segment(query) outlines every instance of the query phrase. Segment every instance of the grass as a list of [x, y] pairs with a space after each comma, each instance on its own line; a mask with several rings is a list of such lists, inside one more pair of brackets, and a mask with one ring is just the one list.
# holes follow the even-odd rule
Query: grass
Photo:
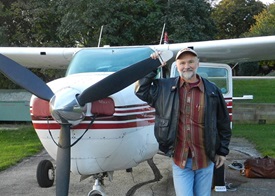
[[30, 126], [24, 126], [16, 130], [6, 129], [8, 130], [0, 130], [0, 158], [1, 156], [0, 163], [0, 171], [1, 171], [11, 166], [16, 164], [25, 158], [33, 155], [41, 151], [42, 150], [42, 146], [38, 137], [36, 133], [32, 127]]
[[[265, 124], [261, 125], [257, 124], [238, 124], [233, 122], [233, 128], [232, 132], [234, 137], [240, 137], [245, 138], [249, 141], [254, 144], [256, 149], [264, 156], [266, 155], [268, 156], [275, 157], [275, 144], [274, 140], [275, 136], [275, 124]], [[233, 87], [234, 97], [240, 97], [244, 95], [253, 95], [253, 100], [238, 100], [238, 103], [275, 103], [275, 91], [273, 90], [275, 86], [275, 76], [274, 79], [233, 79]]]
[[274, 103], [275, 101], [275, 91], [273, 90], [275, 86], [275, 76], [274, 79], [234, 79], [233, 82], [233, 96], [236, 97], [241, 97], [244, 95], [253, 95], [253, 100], [245, 101], [237, 101], [240, 102], [259, 103]]
[[275, 124], [266, 124], [262, 125], [258, 124], [234, 124], [233, 127], [232, 132], [232, 136], [235, 137], [239, 137], [244, 138], [251, 142], [253, 144], [254, 144], [256, 149], [264, 156], [266, 156], [275, 157], [275, 129]]

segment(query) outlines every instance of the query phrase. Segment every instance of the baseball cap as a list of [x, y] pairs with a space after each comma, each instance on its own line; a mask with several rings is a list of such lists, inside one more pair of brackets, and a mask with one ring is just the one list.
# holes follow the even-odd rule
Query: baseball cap
[[196, 56], [198, 56], [196, 52], [190, 48], [184, 48], [182, 49], [178, 52], [176, 56], [176, 61], [178, 59], [181, 54], [188, 52], [194, 54]]

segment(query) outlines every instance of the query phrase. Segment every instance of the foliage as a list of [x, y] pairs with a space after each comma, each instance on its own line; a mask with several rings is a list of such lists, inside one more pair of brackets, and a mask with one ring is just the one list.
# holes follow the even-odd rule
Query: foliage
[[[0, 3], [0, 46], [19, 46], [46, 47], [50, 46], [67, 47], [73, 47], [80, 46], [89, 47], [97, 46], [101, 26], [104, 25], [101, 45], [139, 45], [158, 44], [161, 36], [163, 24], [166, 23], [166, 30], [169, 36], [169, 40], [177, 42], [209, 40], [215, 37], [217, 29], [211, 17], [212, 16], [216, 22], [219, 31], [218, 38], [238, 37], [240, 33], [242, 33], [248, 29], [250, 25], [254, 23], [253, 15], [258, 14], [263, 8], [263, 4], [254, 0], [222, 0], [214, 9], [214, 13], [211, 15], [216, 0], [168, 0], [143, 0], [139, 1], [131, 0], [118, 0], [114, 1], [108, 0], [78, 0], [80, 1], [68, 0], [53, 1], [45, 0], [2, 0]], [[42, 69], [35, 72], [45, 81], [57, 78], [63, 75], [63, 73]], [[9, 82], [3, 77], [0, 78], [0, 88], [17, 88], [19, 87]], [[225, 33], [223, 29], [229, 30]], [[226, 29], [223, 25], [227, 25]], [[228, 25], [233, 27], [228, 28]]]
[[[7, 29], [7, 27], [3, 25], [4, 26], [0, 26], [0, 44], [1, 42], [3, 46], [7, 45], [8, 43], [8, 39], [5, 33]], [[4, 9], [5, 7], [3, 3], [1, 1], [0, 3], [0, 22], [3, 22], [1, 19], [2, 18], [4, 17]]]
[[244, 33], [248, 31], [251, 25], [255, 23], [254, 15], [259, 14], [266, 7], [262, 2], [253, 0], [222, 0], [214, 9], [212, 15], [218, 30], [217, 39], [232, 38], [239, 38]]
[[44, 0], [40, 1], [34, 0], [25, 1], [21, 0], [18, 0], [5, 7], [4, 11], [2, 15], [2, 19], [6, 25], [6, 29], [5, 32], [9, 40], [9, 46], [56, 46], [59, 41], [57, 37], [55, 32], [58, 25], [58, 21], [57, 12], [54, 10], [53, 1]]
[[60, 69], [42, 69], [32, 68], [31, 71], [39, 77], [45, 82], [49, 82], [57, 78], [64, 77], [65, 75], [66, 70]]
[[253, 76], [257, 75], [259, 71], [259, 67], [258, 62], [246, 62], [242, 63], [239, 63], [238, 76]]
[[75, 1], [73, 0], [62, 0], [58, 7], [63, 12], [61, 20], [61, 25], [58, 29], [58, 32], [61, 37], [67, 38], [71, 41], [82, 46], [97, 46], [98, 39], [101, 25], [104, 25], [102, 40], [102, 45], [127, 45], [146, 44], [151, 43], [155, 38], [160, 37], [164, 14], [160, 11], [161, 5], [152, 0], [143, 1], [127, 0], [114, 1], [106, 0], [92, 0], [94, 1], [86, 0]]
[[267, 73], [267, 76], [275, 76], [275, 71], [271, 71], [268, 75]]
[[181, 42], [194, 41], [209, 40], [213, 39], [216, 32], [214, 21], [210, 17], [212, 9], [210, 3], [206, 3], [201, 0], [187, 0], [183, 1], [179, 0], [175, 0], [171, 1], [168, 8], [169, 10], [167, 18], [169, 37], [177, 43]]
[[275, 29], [275, 4], [270, 4], [269, 6], [260, 13], [258, 15], [254, 16], [256, 23], [252, 25], [249, 31], [249, 32], [244, 33], [244, 36], [248, 37], [257, 36], [263, 36], [274, 35]]
[[[58, 78], [66, 76], [65, 75], [65, 71], [67, 70], [57, 69], [36, 69], [32, 68], [34, 69], [30, 69], [33, 73], [37, 75], [37, 76], [45, 82], [49, 82], [53, 80]], [[19, 89], [22, 88], [11, 81], [6, 78], [1, 72], [0, 74], [0, 89]]]
[[[214, 37], [215, 30], [212, 19], [210, 17], [211, 8], [209, 3], [202, 0], [172, 0], [168, 1], [164, 0], [117, 0], [113, 1], [109, 0], [62, 0], [58, 1], [40, 0], [17, 0], [3, 1], [0, 2], [0, 46], [53, 47], [77, 47], [75, 46], [92, 47], [97, 46], [101, 26], [104, 25], [101, 45], [139, 45], [158, 44], [161, 35], [164, 22], [170, 38], [176, 42], [206, 40], [210, 39]], [[51, 73], [47, 70], [42, 70], [39, 74], [44, 81], [49, 78], [58, 78], [60, 74]], [[1, 77], [0, 84], [0, 88], [17, 88], [14, 84], [4, 82], [5, 78]]]
[[[258, 36], [263, 36], [274, 35], [275, 29], [275, 4], [270, 4], [269, 6], [260, 13], [254, 17], [256, 21], [255, 24], [254, 24], [251, 26], [249, 31], [244, 33], [243, 36], [247, 37]], [[272, 61], [263, 61], [259, 62], [260, 67], [261, 65], [261, 71], [262, 69], [264, 74], [268, 74], [270, 71], [274, 70], [275, 61], [274, 60]]]
[[[65, 46], [66, 44], [60, 39], [56, 33], [57, 28], [60, 24], [60, 16], [56, 11], [56, 7], [54, 1], [42, 0], [39, 1], [35, 0], [24, 1], [22, 0], [15, 0], [11, 1], [1, 1], [5, 3], [0, 3], [0, 21], [2, 25], [0, 25], [0, 46], [31, 46], [35, 47], [58, 46]], [[65, 70], [59, 70], [33, 69], [33, 70], [40, 78], [46, 82], [64, 75]], [[14, 84], [10, 81], [5, 78], [6, 77], [0, 76], [0, 88], [7, 89], [16, 89], [21, 87]]]
[[213, 38], [215, 30], [213, 22], [210, 17], [211, 9], [210, 3], [203, 0], [185, 0], [187, 1], [173, 0], [168, 1], [160, 0], [145, 0], [141, 1], [129, 0], [118, 0], [114, 1], [108, 0], [82, 0], [78, 1], [70, 0], [53, 1], [43, 0], [31, 0], [27, 1], [21, 0], [17, 0], [7, 4], [0, 5], [3, 11], [0, 17], [2, 24], [8, 24], [5, 30], [1, 25], [0, 32], [3, 30], [8, 37], [9, 46], [97, 46], [100, 28], [104, 24], [102, 44], [115, 45], [137, 45], [158, 43], [164, 22], [166, 23], [167, 31], [177, 42], [188, 41], [207, 40]]
[[[202, 0], [191, 0], [181, 1], [177, 0], [165, 1], [146, 0], [148, 1], [122, 0], [113, 3], [109, 0], [97, 1], [82, 0], [77, 2], [73, 1], [69, 4], [60, 5], [65, 14], [62, 19], [59, 31], [60, 36], [67, 37], [71, 40], [75, 40], [82, 46], [96, 46], [97, 40], [99, 34], [100, 26], [104, 24], [102, 43], [109, 45], [131, 45], [154, 44], [158, 43], [162, 28], [164, 23], [166, 23], [166, 29], [169, 33], [169, 37], [175, 42], [205, 40], [210, 39], [213, 34], [214, 27], [210, 16], [210, 5]], [[79, 15], [80, 11], [83, 14]]]
[[5, 169], [8, 167], [17, 163], [26, 157], [31, 156], [37, 153], [42, 150], [42, 146], [33, 128], [29, 126], [25, 126], [23, 127], [22, 127], [18, 130], [9, 130], [11, 129], [4, 130], [0, 130], [0, 155], [1, 159], [0, 164], [0, 171]]

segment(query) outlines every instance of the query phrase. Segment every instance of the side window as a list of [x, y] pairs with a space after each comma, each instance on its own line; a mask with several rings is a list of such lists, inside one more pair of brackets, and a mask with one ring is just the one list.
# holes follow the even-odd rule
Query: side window
[[216, 86], [218, 86], [223, 94], [225, 94], [229, 91], [228, 87], [229, 88], [228, 84], [229, 84], [228, 78], [228, 74], [227, 69], [218, 67], [199, 67], [198, 72], [198, 73], [200, 76], [205, 78], [216, 84]]
[[[202, 77], [207, 79], [217, 85], [220, 89], [223, 94], [225, 94], [229, 92], [229, 75], [228, 71], [225, 66], [220, 66], [216, 64], [212, 63], [200, 63], [200, 67], [198, 69], [198, 74]], [[176, 68], [176, 66], [175, 61], [172, 65], [171, 70], [171, 77], [175, 77], [179, 76], [179, 74]]]
[[157, 69], [157, 74], [155, 78], [158, 79], [163, 78], [163, 71], [161, 67]]

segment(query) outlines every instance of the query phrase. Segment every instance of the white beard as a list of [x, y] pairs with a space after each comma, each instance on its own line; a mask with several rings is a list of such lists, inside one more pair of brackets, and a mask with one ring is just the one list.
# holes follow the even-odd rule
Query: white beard
[[194, 78], [195, 72], [191, 71], [187, 71], [183, 72], [183, 71], [179, 73], [182, 78], [186, 80], [190, 80], [193, 76]]

